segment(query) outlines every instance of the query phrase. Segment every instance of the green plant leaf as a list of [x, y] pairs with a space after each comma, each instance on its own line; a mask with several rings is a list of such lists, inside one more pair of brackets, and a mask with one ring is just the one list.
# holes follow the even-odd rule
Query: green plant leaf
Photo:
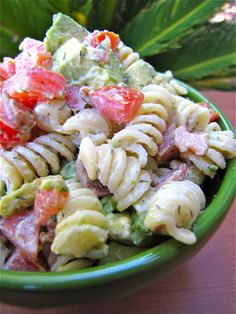
[[226, 76], [228, 77], [235, 73], [236, 57], [236, 30], [235, 25], [225, 23], [224, 21], [220, 23], [208, 24], [184, 40], [182, 48], [170, 51], [161, 55], [150, 61], [159, 71], [164, 71], [170, 68], [173, 72], [175, 77], [187, 81], [192, 81], [213, 75], [218, 76]]
[[198, 80], [191, 83], [192, 86], [198, 89], [215, 89], [227, 91], [235, 91], [236, 89], [236, 77], [234, 76], [232, 77], [225, 77], [207, 78], [202, 80]]
[[110, 27], [113, 30], [118, 33], [120, 33], [120, 30], [125, 27], [127, 23], [133, 19], [139, 12], [141, 10], [150, 7], [155, 1], [156, 3], [160, 0], [119, 0], [119, 5], [112, 19]]
[[68, 0], [69, 2], [69, 8], [70, 16], [77, 22], [82, 25], [87, 27], [89, 22], [90, 16], [93, 6], [94, 1], [92, 0]]
[[185, 36], [191, 32], [196, 25], [200, 25], [204, 23], [227, 1], [225, 0], [160, 0], [147, 9], [141, 10], [137, 16], [130, 22], [121, 34], [121, 38], [136, 51], [137, 51], [143, 56], [150, 56], [164, 51], [168, 48], [178, 47], [179, 41]]
[[[17, 51], [18, 46], [24, 37], [30, 37], [42, 40], [46, 31], [50, 26], [52, 22], [52, 15], [59, 11], [68, 14], [69, 12], [69, 0], [30, 0], [1, 0], [0, 9], [0, 28], [1, 26], [0, 41], [1, 49], [0, 56], [2, 57], [6, 55], [13, 57]], [[9, 41], [6, 39], [8, 35]]]

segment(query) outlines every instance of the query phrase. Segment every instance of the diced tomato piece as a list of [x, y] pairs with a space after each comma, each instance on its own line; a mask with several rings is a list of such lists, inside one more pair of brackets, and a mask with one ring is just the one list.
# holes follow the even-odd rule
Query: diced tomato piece
[[219, 114], [211, 107], [210, 103], [206, 102], [200, 102], [202, 103], [197, 103], [200, 105], [209, 109], [210, 113], [210, 119], [209, 123], [214, 121], [218, 119], [219, 118]]
[[15, 59], [16, 63], [16, 69], [17, 71], [34, 66], [44, 66], [42, 67], [50, 68], [52, 63], [52, 58], [51, 53], [46, 51], [45, 47], [43, 42], [33, 39], [29, 38], [25, 38], [20, 45], [20, 49], [23, 50]]
[[119, 35], [116, 34], [112, 32], [106, 31], [103, 31], [99, 32], [96, 36], [96, 38], [99, 45], [106, 37], [106, 36], [109, 37], [109, 38], [111, 42], [111, 49], [115, 50], [117, 47], [120, 40]]
[[30, 137], [30, 133], [35, 123], [34, 117], [27, 109], [23, 108], [21, 104], [18, 103], [13, 100], [6, 97], [1, 97], [0, 100], [0, 144], [3, 148], [8, 149], [20, 144], [23, 144], [28, 141]]
[[39, 100], [40, 101], [46, 100], [46, 98], [52, 99], [63, 94], [63, 90], [65, 86], [66, 82], [64, 78], [61, 74], [54, 72], [42, 67], [34, 67], [36, 68], [27, 69], [19, 71], [7, 81], [4, 85], [3, 90], [12, 98], [23, 103], [27, 107], [33, 109]]
[[6, 80], [15, 74], [15, 60], [7, 57], [6, 56], [3, 60], [3, 63], [0, 64], [0, 80], [4, 81], [5, 80]]
[[75, 112], [84, 109], [85, 105], [90, 103], [89, 94], [89, 88], [86, 86], [82, 86], [71, 85], [67, 85], [64, 90], [65, 91], [64, 93], [66, 101], [71, 109]]
[[56, 214], [63, 209], [66, 201], [69, 195], [70, 194], [66, 191], [57, 191], [53, 188], [48, 190], [43, 188], [41, 188], [37, 193], [34, 207], [34, 211], [35, 219], [37, 223], [42, 225], [46, 223], [50, 217]]
[[23, 256], [16, 250], [10, 257], [7, 261], [3, 268], [4, 269], [8, 270], [25, 271], [37, 272], [40, 271], [45, 271], [45, 269], [40, 264], [35, 262], [33, 263], [27, 259]]
[[39, 231], [39, 225], [36, 224], [34, 220], [34, 214], [32, 210], [23, 210], [8, 218], [4, 218], [1, 222], [0, 229], [3, 235], [18, 249], [19, 253], [25, 257], [29, 260], [36, 261], [38, 253]]
[[144, 96], [141, 92], [127, 87], [111, 86], [106, 86], [96, 90], [90, 94], [91, 99], [93, 104], [96, 108], [105, 118], [118, 124], [129, 122], [134, 116], [137, 112], [143, 100]]

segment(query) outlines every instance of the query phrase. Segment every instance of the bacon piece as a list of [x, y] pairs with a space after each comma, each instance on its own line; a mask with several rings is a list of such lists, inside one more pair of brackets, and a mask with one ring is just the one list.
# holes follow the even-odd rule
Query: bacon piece
[[65, 98], [69, 106], [75, 113], [83, 109], [84, 109], [86, 104], [91, 104], [91, 101], [89, 95], [89, 88], [86, 86], [66, 85], [64, 90]]
[[2, 219], [0, 226], [0, 229], [3, 235], [17, 248], [19, 253], [26, 258], [31, 261], [36, 261], [38, 253], [39, 228], [34, 221], [34, 215], [33, 211], [29, 210], [23, 210], [10, 217]]
[[174, 140], [174, 136], [175, 128], [174, 124], [170, 124], [165, 130], [163, 136], [163, 141], [159, 147], [159, 150], [157, 155], [156, 158], [158, 162], [158, 164], [162, 164], [167, 161], [171, 159], [176, 158], [178, 155], [178, 150], [175, 144]]
[[33, 263], [27, 259], [23, 256], [16, 250], [10, 257], [7, 261], [3, 268], [3, 269], [7, 270], [26, 271], [36, 272], [41, 271], [45, 271], [45, 268], [40, 265], [40, 263], [36, 262]]
[[105, 196], [110, 194], [110, 193], [107, 187], [103, 186], [98, 180], [90, 180], [85, 169], [82, 162], [79, 160], [77, 160], [76, 165], [77, 172], [76, 174], [82, 186], [83, 187], [91, 189], [95, 194], [99, 197]]
[[46, 223], [46, 231], [42, 231], [39, 236], [40, 243], [44, 246], [45, 243], [52, 243], [55, 237], [55, 232], [56, 224], [57, 224], [54, 218], [55, 217], [51, 217]]
[[158, 179], [155, 186], [156, 188], [157, 189], [158, 189], [163, 185], [170, 182], [175, 181], [182, 181], [184, 178], [186, 174], [188, 168], [187, 165], [188, 164], [182, 163], [180, 166], [173, 170], [170, 170], [168, 173], [161, 176]]
[[203, 156], [206, 152], [208, 148], [207, 139], [207, 138], [206, 134], [202, 133], [191, 133], [187, 131], [185, 127], [181, 126], [175, 130], [174, 135], [174, 140], [175, 144], [181, 153], [186, 152], [190, 150], [196, 154], [196, 155]]

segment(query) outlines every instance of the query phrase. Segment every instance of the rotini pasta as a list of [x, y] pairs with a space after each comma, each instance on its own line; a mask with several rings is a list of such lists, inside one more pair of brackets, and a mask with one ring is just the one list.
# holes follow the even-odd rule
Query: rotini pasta
[[188, 131], [195, 132], [199, 132], [204, 131], [207, 127], [209, 123], [210, 119], [210, 113], [209, 109], [198, 104], [188, 99], [179, 96], [175, 98], [176, 100], [176, 126], [184, 126]]
[[3, 167], [0, 167], [0, 178], [5, 183], [6, 189], [6, 193], [18, 189], [23, 183], [32, 182], [37, 177], [46, 177], [49, 173], [56, 174], [60, 172], [60, 160], [59, 155], [69, 161], [74, 159], [76, 150], [69, 137], [64, 135], [53, 133], [37, 137], [33, 142], [29, 142], [23, 146], [23, 145], [16, 146], [12, 151], [2, 151], [0, 156]]
[[72, 117], [67, 120], [63, 126], [64, 131], [68, 134], [72, 134], [75, 139], [75, 143], [79, 144], [83, 138], [87, 136], [91, 138], [93, 142], [97, 145], [105, 142], [107, 138], [111, 135], [111, 131], [112, 131], [110, 123], [100, 114], [94, 109], [84, 109]]
[[102, 206], [96, 195], [90, 189], [81, 189], [79, 183], [68, 183], [70, 194], [63, 210], [58, 215], [58, 223], [55, 231], [56, 235], [50, 249], [57, 254], [71, 255], [78, 258], [87, 257], [94, 259], [103, 257], [108, 253], [108, 248], [105, 243], [108, 235], [107, 231], [104, 229], [106, 225], [106, 221], [104, 216], [101, 212]]
[[168, 90], [171, 94], [175, 95], [179, 95], [179, 96], [188, 94], [187, 93], [187, 89], [178, 83], [179, 82], [175, 80], [174, 81], [173, 76], [171, 71], [167, 71], [164, 73], [157, 73], [153, 80], [152, 79], [152, 84], [156, 84], [160, 86], [162, 86]]
[[142, 170], [139, 161], [135, 157], [127, 156], [126, 152], [121, 148], [114, 148], [109, 144], [103, 144], [99, 146], [95, 146], [91, 140], [87, 137], [82, 140], [78, 157], [83, 163], [89, 177], [91, 180], [99, 179], [102, 184], [108, 187], [109, 191], [114, 194], [114, 199], [117, 203], [117, 210], [122, 211], [134, 203], [137, 202], [148, 189], [151, 182], [151, 178], [149, 172], [145, 170]]
[[100, 212], [102, 211], [102, 206], [99, 200], [95, 194], [95, 193], [90, 190], [91, 189], [81, 188], [80, 182], [69, 182], [69, 184], [66, 180], [66, 185], [68, 186], [70, 193], [69, 197], [66, 203], [64, 208], [57, 216], [57, 218], [58, 222], [59, 222], [64, 219], [68, 216], [71, 215], [77, 211], [86, 210], [94, 210]]
[[36, 107], [34, 111], [34, 114], [36, 118], [36, 122], [38, 127], [43, 130], [49, 132], [51, 132], [66, 133], [63, 127], [63, 125], [66, 121], [68, 119], [71, 117], [71, 111], [70, 109], [64, 101], [56, 100], [50, 100], [52, 101], [48, 102], [39, 103]]
[[189, 230], [201, 211], [205, 206], [205, 197], [200, 187], [191, 181], [185, 180], [186, 181], [173, 182], [163, 185], [153, 196], [150, 201], [149, 208], [144, 223], [145, 226], [155, 232], [163, 234], [170, 235], [179, 241], [188, 244], [193, 244], [196, 240], [195, 234]]
[[135, 52], [129, 47], [125, 45], [122, 41], [120, 41], [117, 48], [118, 52], [118, 55], [121, 61], [122, 65], [124, 69], [125, 70], [134, 63], [140, 59], [139, 54]]
[[162, 142], [163, 138], [162, 134], [166, 127], [166, 123], [173, 109], [173, 100], [171, 95], [165, 88], [155, 85], [147, 85], [142, 91], [144, 95], [144, 100], [136, 116], [128, 123], [124, 129], [114, 135], [110, 143], [115, 147], [123, 147], [128, 154], [137, 156], [143, 168], [147, 162], [147, 156], [155, 156], [157, 153], [158, 147]]
[[199, 169], [206, 175], [212, 178], [214, 177], [218, 169], [218, 168], [223, 169], [226, 167], [226, 163], [225, 158], [230, 159], [236, 157], [236, 142], [234, 138], [233, 132], [229, 131], [213, 131], [208, 131], [207, 136], [208, 148], [204, 156], [199, 156], [190, 151], [181, 154], [182, 158], [189, 160]]

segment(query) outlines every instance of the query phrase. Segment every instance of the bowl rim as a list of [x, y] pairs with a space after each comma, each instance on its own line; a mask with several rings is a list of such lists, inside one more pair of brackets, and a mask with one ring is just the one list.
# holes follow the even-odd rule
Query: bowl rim
[[[107, 264], [93, 267], [76, 271], [69, 271], [57, 273], [55, 272], [27, 272], [4, 270], [0, 270], [0, 281], [1, 289], [5, 289], [16, 290], [21, 289], [27, 291], [43, 291], [73, 289], [94, 286], [107, 283], [127, 277], [159, 266], [181, 256], [189, 250], [199, 245], [206, 237], [210, 236], [216, 226], [220, 224], [228, 211], [235, 195], [236, 189], [236, 185], [231, 183], [235, 180], [236, 159], [227, 162], [227, 167], [218, 191], [211, 202], [200, 216], [199, 216], [194, 225], [194, 231], [197, 237], [197, 242], [193, 245], [189, 246], [172, 239], [170, 239], [163, 243], [151, 248], [147, 249], [143, 252], [122, 260]], [[187, 96], [191, 99], [196, 101], [209, 102], [215, 111], [220, 114], [220, 123], [223, 129], [235, 132], [229, 121], [218, 107], [206, 97], [201, 94], [198, 90], [178, 80], [175, 80], [188, 90]]]

